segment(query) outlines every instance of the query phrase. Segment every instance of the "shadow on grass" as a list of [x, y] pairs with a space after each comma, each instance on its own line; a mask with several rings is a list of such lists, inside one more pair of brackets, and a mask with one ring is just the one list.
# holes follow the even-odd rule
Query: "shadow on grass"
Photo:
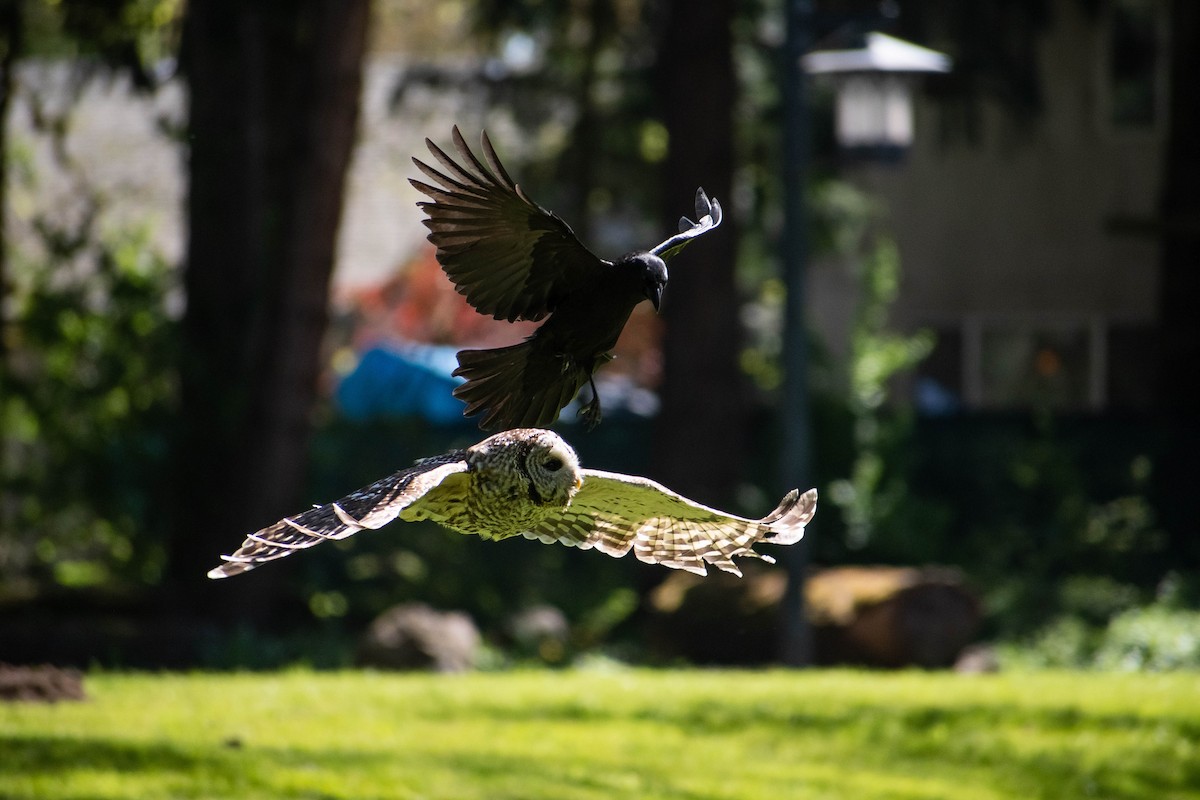
[[126, 773], [138, 771], [188, 772], [203, 769], [215, 769], [225, 767], [228, 761], [218, 753], [192, 752], [166, 744], [120, 743], [107, 739], [42, 736], [0, 736], [0, 752], [4, 752], [4, 758], [0, 760], [0, 775], [60, 774], [70, 770], [112, 770]]
[[[431, 766], [425, 754], [382, 751], [359, 752], [336, 748], [309, 750], [252, 747], [233, 742], [184, 747], [162, 742], [118, 742], [94, 737], [0, 736], [0, 781], [42, 778], [65, 782], [72, 773], [119, 774], [127, 796], [158, 796], [168, 786], [173, 797], [250, 796], [312, 800], [408, 796], [403, 789], [391, 786], [385, 795], [361, 790], [374, 779], [390, 782], [398, 775], [422, 773], [422, 778], [430, 778]], [[474, 791], [489, 786], [488, 800], [521, 800], [533, 798], [640, 796], [644, 794], [690, 800], [711, 800], [713, 794], [688, 792], [637, 769], [599, 770], [585, 764], [550, 764], [536, 753], [524, 758], [455, 750], [436, 760], [432, 772], [442, 772], [441, 781]], [[75, 800], [95, 797], [82, 781], [77, 791], [65, 788], [54, 797]], [[421, 789], [420, 795], [453, 797], [455, 789], [440, 792]], [[323, 791], [322, 784], [337, 783], [338, 789]], [[16, 797], [36, 797], [33, 791]]]
[[[1180, 748], [1190, 751], [1200, 745], [1200, 719], [1144, 717], [1133, 713], [1092, 714], [1070, 705], [1017, 707], [1000, 704], [900, 707], [875, 704], [843, 705], [834, 713], [809, 712], [788, 703], [672, 705], [666, 708], [645, 705], [613, 711], [590, 701], [569, 701], [538, 706], [471, 708], [472, 718], [490, 715], [499, 722], [615, 725], [644, 723], [674, 727], [689, 738], [751, 735], [764, 742], [781, 741], [800, 735], [852, 750], [859, 767], [918, 772], [931, 761], [969, 773], [985, 771], [1019, 793], [1023, 787], [1039, 787], [1060, 798], [1101, 796], [1115, 800], [1142, 800], [1148, 797], [1165, 797], [1200, 787], [1200, 759], [1179, 759]], [[1044, 747], [1029, 744], [1044, 739]]]
[[[296, 750], [250, 748], [233, 741], [186, 747], [165, 742], [121, 741], [100, 738], [41, 736], [0, 736], [0, 780], [48, 778], [65, 782], [73, 774], [117, 774], [128, 787], [127, 796], [139, 796], [139, 787], [148, 796], [160, 796], [166, 785], [177, 788], [189, 781], [193, 789], [178, 796], [210, 796], [211, 791], [223, 796], [243, 796], [265, 791], [273, 797], [312, 800], [339, 800], [345, 795], [321, 792], [309, 783], [280, 780], [280, 772], [314, 767], [334, 773], [370, 766], [370, 762], [383, 758], [377, 754], [349, 754], [342, 752], [329, 757]], [[59, 798], [89, 798], [95, 796], [81, 783], [79, 791], [54, 794]]]

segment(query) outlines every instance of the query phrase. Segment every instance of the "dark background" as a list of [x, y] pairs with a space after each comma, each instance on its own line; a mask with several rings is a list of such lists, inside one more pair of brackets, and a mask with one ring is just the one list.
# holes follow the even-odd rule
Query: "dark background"
[[[554, 113], [568, 120], [552, 147], [501, 145], [529, 193], [573, 223], [581, 238], [636, 242], [673, 226], [699, 184], [731, 210], [722, 229], [679, 257], [660, 326], [647, 328], [662, 370], [651, 384], [662, 404], [654, 417], [613, 415], [594, 435], [559, 423], [587, 466], [645, 474], [700, 501], [759, 516], [790, 485], [817, 485], [825, 499], [805, 546], [812, 564], [954, 564], [984, 601], [986, 637], [1021, 643], [1067, 618], [1099, 633], [1118, 615], [1149, 607], [1197, 608], [1196, 410], [1200, 407], [1200, 317], [1193, 309], [1200, 251], [1200, 117], [1186, 76], [1200, 74], [1197, 9], [1186, 0], [1151, 5], [1152, 55], [1114, 40], [1120, 77], [1152, 74], [1166, 110], [1156, 130], [1159, 195], [1152, 213], [1111, 223], [1157, 245], [1145, 278], [1156, 286], [1154, 318], [1133, 344], [1129, 361], [1143, 370], [1133, 404], [1080, 408], [1033, 400], [933, 414], [913, 402], [916, 375], [933, 375], [955, 341], [886, 322], [896, 294], [871, 288], [889, 267], [879, 254], [890, 238], [886, 216], [829, 201], [855, 174], [835, 147], [829, 93], [813, 94], [808, 196], [811, 258], [834, 254], [853, 263], [857, 302], [849, 316], [857, 350], [837, 351], [810, 325], [811, 374], [805, 376], [811, 474], [782, 474], [781, 430], [796, 406], [782, 391], [780, 321], [757, 327], [753, 312], [780, 307], [784, 195], [797, 181], [784, 169], [784, 4], [776, 2], [535, 3], [463, 0], [451, 25], [424, 4], [359, 0], [137, 2], [5, 2], [0, 3], [0, 118], [31, 107], [36, 135], [62, 144], [72, 131], [71, 108], [43, 108], [20, 79], [25, 64], [62, 61], [78, 83], [122, 80], [148, 94], [173, 81], [187, 84], [186, 114], [161, 129], [180, 146], [186, 178], [186, 244], [178, 263], [103, 225], [107, 198], [81, 188], [77, 214], [12, 204], [9, 189], [33, 183], [17, 141], [7, 140], [0, 185], [7, 231], [29, 230], [28, 238], [0, 240], [0, 659], [148, 665], [269, 666], [303, 658], [326, 666], [345, 663], [353, 637], [380, 610], [405, 599], [469, 611], [488, 633], [518, 609], [545, 602], [562, 608], [586, 647], [617, 646], [638, 657], [638, 602], [666, 571], [530, 542], [487, 543], [416, 525], [316, 550], [233, 582], [209, 583], [203, 574], [248, 531], [369, 482], [414, 459], [483, 438], [470, 422], [436, 423], [413, 415], [350, 419], [335, 402], [331, 353], [354, 338], [361, 309], [329, 306], [348, 169], [357, 140], [364, 65], [380, 54], [397, 54], [395, 123], [444, 142], [449, 129], [403, 97], [422, 88], [457, 94], [533, 133]], [[806, 20], [818, 45], [876, 26], [951, 54], [954, 72], [922, 85], [919, 135], [943, 148], [985, 148], [991, 126], [1004, 125], [1016, 154], [1037, 138], [1051, 79], [1035, 47], [1066, 13], [1104, 29], [1127, 3], [1086, 0], [903, 1], [882, 18], [875, 3], [820, 2]], [[536, 43], [536, 69], [509, 67], [499, 56], [517, 33]], [[877, 357], [889, 364], [877, 378], [884, 400], [865, 402], [854, 368]], [[612, 234], [607, 219], [640, 220]]]

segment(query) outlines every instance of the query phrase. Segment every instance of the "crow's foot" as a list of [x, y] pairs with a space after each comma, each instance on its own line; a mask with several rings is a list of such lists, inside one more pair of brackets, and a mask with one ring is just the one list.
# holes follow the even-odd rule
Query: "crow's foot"
[[600, 398], [593, 379], [589, 376], [589, 383], [591, 391], [591, 398], [586, 404], [579, 409], [578, 415], [584, 423], [587, 430], [591, 431], [600, 424], [602, 417]]

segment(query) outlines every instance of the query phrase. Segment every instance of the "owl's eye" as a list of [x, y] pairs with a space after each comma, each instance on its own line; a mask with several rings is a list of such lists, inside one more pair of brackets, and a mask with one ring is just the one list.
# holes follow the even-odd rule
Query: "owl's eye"
[[563, 467], [564, 463], [559, 457], [549, 457], [543, 464], [545, 469], [550, 472], [556, 472]]

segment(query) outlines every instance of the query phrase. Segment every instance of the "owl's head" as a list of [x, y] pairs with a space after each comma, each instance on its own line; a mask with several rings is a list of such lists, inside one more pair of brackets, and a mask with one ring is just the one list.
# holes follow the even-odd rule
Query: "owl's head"
[[531, 500], [538, 505], [564, 507], [568, 505], [582, 484], [579, 460], [574, 450], [557, 433], [542, 429], [513, 429], [493, 435], [468, 449], [468, 464], [478, 471], [496, 471], [498, 475], [514, 477], [524, 485]]

